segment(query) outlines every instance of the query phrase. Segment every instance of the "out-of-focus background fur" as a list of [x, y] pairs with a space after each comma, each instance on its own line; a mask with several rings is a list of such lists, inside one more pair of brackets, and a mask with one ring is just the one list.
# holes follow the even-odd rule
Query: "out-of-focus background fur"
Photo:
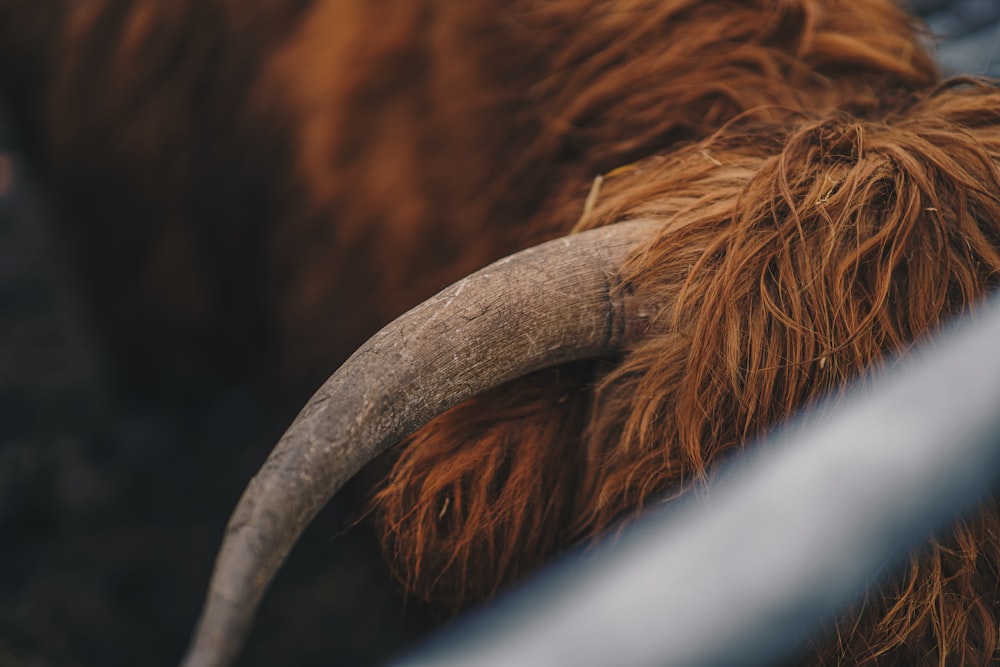
[[[52, 222], [58, 213], [19, 150], [18, 130], [0, 113], [0, 667], [170, 665], [177, 663], [196, 617], [225, 521], [245, 483], [293, 415], [260, 396], [255, 387], [227, 382], [196, 367], [179, 364], [152, 383], [131, 382], [126, 392], [112, 377], [108, 351], [98, 335]], [[244, 660], [244, 665], [364, 665], [378, 663], [405, 649], [435, 624], [425, 611], [404, 602], [385, 571], [372, 535], [364, 526], [347, 530], [360, 513], [361, 496], [350, 493], [319, 516], [267, 596]], [[940, 38], [938, 56], [945, 72], [1000, 76], [1000, 4], [994, 0], [910, 0]]]

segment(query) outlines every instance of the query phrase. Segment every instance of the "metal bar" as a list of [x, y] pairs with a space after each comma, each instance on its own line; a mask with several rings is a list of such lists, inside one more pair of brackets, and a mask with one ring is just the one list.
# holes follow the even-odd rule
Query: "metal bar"
[[861, 596], [873, 580], [900, 562], [910, 550], [992, 492], [1000, 478], [1000, 301], [995, 298], [978, 313], [949, 328], [864, 387], [855, 387], [843, 401], [825, 406], [776, 435], [721, 476], [705, 497], [649, 514], [618, 538], [585, 555], [576, 554], [529, 586], [470, 618], [398, 663], [404, 667], [470, 665], [481, 667], [558, 665], [640, 667], [657, 665], [696, 667], [769, 664], [779, 660]]

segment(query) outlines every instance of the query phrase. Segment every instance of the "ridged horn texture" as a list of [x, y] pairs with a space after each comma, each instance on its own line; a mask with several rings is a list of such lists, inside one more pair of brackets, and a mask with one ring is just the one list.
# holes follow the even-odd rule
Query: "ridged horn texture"
[[443, 411], [480, 392], [543, 367], [615, 353], [641, 326], [641, 316], [629, 317], [627, 292], [617, 281], [618, 270], [640, 241], [649, 237], [661, 224], [651, 220], [635, 220], [554, 240], [507, 257], [459, 281], [389, 324], [358, 349], [311, 398], [249, 484], [229, 521], [212, 576], [206, 602], [183, 667], [221, 667], [234, 661], [250, 628], [262, 594], [304, 529], [335, 492], [368, 462]]

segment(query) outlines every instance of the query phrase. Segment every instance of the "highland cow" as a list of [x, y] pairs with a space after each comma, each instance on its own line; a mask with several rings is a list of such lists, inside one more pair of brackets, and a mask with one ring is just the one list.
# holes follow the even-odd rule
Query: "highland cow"
[[[220, 346], [254, 322], [268, 334], [233, 346], [238, 366], [257, 344], [270, 343], [282, 376], [307, 379], [342, 358], [364, 333], [473, 267], [532, 243], [590, 229], [609, 233], [566, 237], [567, 262], [547, 248], [534, 254], [557, 267], [511, 261], [535, 287], [552, 283], [578, 300], [569, 310], [546, 304], [569, 328], [535, 329], [536, 320], [518, 309], [522, 297], [479, 291], [480, 279], [461, 283], [364, 347], [354, 361], [388, 351], [397, 370], [348, 364], [330, 382], [339, 394], [315, 398], [253, 483], [233, 518], [190, 665], [230, 660], [269, 578], [315, 511], [365, 459], [430, 419], [400, 447], [398, 461], [372, 502], [389, 562], [407, 589], [434, 603], [458, 607], [488, 596], [575, 543], [591, 539], [649, 502], [683, 494], [749, 441], [913, 344], [945, 319], [973, 307], [1000, 277], [1000, 92], [988, 82], [939, 80], [918, 26], [889, 0], [668, 0], [369, 3], [359, 0], [271, 3], [254, 10], [194, 1], [57, 3], [42, 13], [28, 0], [0, 0], [0, 60], [51, 176], [86, 224], [70, 232], [111, 324], [124, 340], [155, 331], [183, 332], [197, 346]], [[913, 557], [906, 572], [879, 589], [800, 659], [803, 664], [989, 664], [1000, 656], [1000, 517], [993, 502]], [[448, 329], [450, 313], [528, 338], [525, 361], [491, 337], [494, 349], [433, 350], [417, 380], [467, 363], [454, 394], [406, 387], [412, 349], [393, 347], [391, 336]], [[414, 411], [396, 419], [374, 412], [391, 397]], [[435, 413], [486, 387], [490, 389], [439, 416]], [[152, 297], [165, 304], [154, 312], [135, 308]], [[354, 417], [375, 414], [374, 426]]]

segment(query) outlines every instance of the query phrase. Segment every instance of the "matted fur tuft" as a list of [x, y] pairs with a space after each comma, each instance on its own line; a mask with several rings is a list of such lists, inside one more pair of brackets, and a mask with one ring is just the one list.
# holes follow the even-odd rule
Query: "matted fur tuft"
[[[376, 503], [396, 567], [409, 586], [424, 598], [454, 600], [455, 591], [487, 592], [521, 572], [509, 562], [530, 553], [530, 564], [578, 540], [592, 537], [649, 502], [661, 502], [708, 478], [713, 465], [777, 424], [897, 356], [949, 317], [973, 307], [1000, 279], [1000, 91], [983, 83], [957, 82], [903, 102], [879, 116], [864, 118], [848, 113], [746, 113], [706, 140], [651, 158], [607, 176], [583, 228], [640, 216], [662, 218], [664, 231], [636, 254], [624, 271], [625, 283], [641, 302], [661, 304], [645, 340], [581, 380], [577, 393], [562, 385], [542, 397], [527, 379], [453, 410], [413, 438]], [[913, 558], [907, 572], [875, 593], [816, 650], [817, 660], [831, 664], [989, 664], [998, 653], [1000, 519], [991, 505]], [[505, 476], [501, 467], [489, 469], [489, 509], [441, 520], [425, 509], [427, 498], [419, 493], [432, 478], [436, 506], [480, 482], [480, 470], [439, 458], [460, 444], [462, 459], [494, 457], [497, 443], [509, 443], [521, 474]], [[550, 498], [538, 491], [564, 475], [575, 484], [568, 529], [556, 521], [544, 540], [519, 525], [539, 508], [524, 504]], [[523, 419], [489, 419], [490, 408], [513, 403], [529, 410]], [[486, 438], [467, 428], [469, 414], [492, 427]], [[399, 514], [403, 495], [419, 509]], [[583, 410], [583, 424], [560, 419]], [[561, 424], [544, 432], [532, 427], [538, 423]]]

